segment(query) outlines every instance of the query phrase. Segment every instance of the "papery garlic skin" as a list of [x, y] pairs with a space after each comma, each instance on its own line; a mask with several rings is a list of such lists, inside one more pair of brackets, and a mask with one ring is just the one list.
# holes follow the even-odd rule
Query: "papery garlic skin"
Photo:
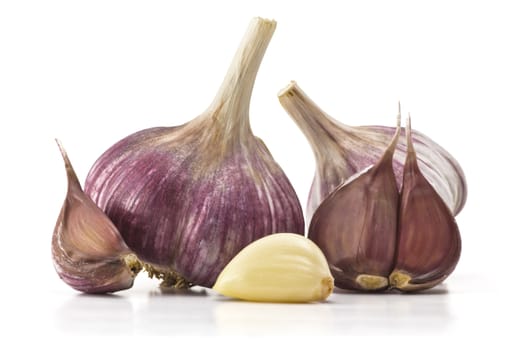
[[108, 293], [130, 288], [133, 284], [135, 276], [141, 270], [141, 265], [123, 241], [118, 231], [108, 218], [82, 190], [80, 184], [69, 159], [64, 149], [57, 139], [65, 164], [68, 181], [67, 195], [57, 221], [52, 239], [52, 257], [55, 268], [61, 279], [73, 288], [86, 293]]
[[311, 240], [299, 235], [287, 233], [277, 233], [260, 239], [248, 245], [231, 260], [218, 277], [213, 289], [225, 296], [249, 301], [266, 302], [312, 302], [325, 300], [333, 292], [334, 284], [326, 259], [321, 251]]
[[398, 237], [395, 267], [389, 278], [391, 287], [404, 291], [418, 291], [431, 288], [445, 280], [455, 268], [459, 260], [461, 252], [461, 239], [458, 225], [449, 209], [419, 169], [416, 152], [412, 143], [410, 121], [409, 117], [407, 128], [407, 141], [408, 147], [405, 165], [399, 209]]
[[211, 287], [224, 267], [244, 246], [261, 237], [276, 232], [304, 233], [304, 221], [300, 204], [293, 187], [262, 141], [253, 135], [249, 123], [249, 103], [257, 71], [276, 26], [274, 21], [256, 18], [251, 23], [220, 89], [210, 107], [200, 116], [181, 126], [147, 129], [126, 137], [106, 151], [94, 164], [86, 180], [86, 192], [107, 214], [119, 229], [126, 243], [152, 270], [170, 274], [181, 285], [197, 285]]
[[399, 195], [395, 177], [392, 166], [392, 160], [399, 135], [400, 116], [398, 116], [398, 124], [397, 131], [380, 160], [374, 165], [351, 177], [343, 184], [332, 191], [316, 210], [309, 226], [308, 237], [318, 245], [326, 256], [332, 273], [335, 279], [335, 285], [341, 288], [369, 291], [376, 291], [386, 289], [389, 283], [388, 277], [393, 268], [396, 250], [398, 205]]
[[[347, 126], [331, 117], [313, 102], [293, 80], [288, 86], [280, 91], [279, 96], [280, 103], [297, 124], [307, 138], [314, 152], [317, 165], [307, 204], [306, 213], [308, 223], [319, 205], [334, 189], [354, 174], [375, 163], [379, 160], [395, 132], [395, 128], [383, 126]], [[467, 186], [465, 176], [458, 162], [444, 149], [424, 134], [413, 130], [413, 140], [422, 172], [454, 214], [458, 214], [464, 206], [467, 196]], [[393, 166], [398, 188], [402, 186], [403, 166], [407, 149], [405, 129], [401, 129], [401, 137], [397, 145]]]

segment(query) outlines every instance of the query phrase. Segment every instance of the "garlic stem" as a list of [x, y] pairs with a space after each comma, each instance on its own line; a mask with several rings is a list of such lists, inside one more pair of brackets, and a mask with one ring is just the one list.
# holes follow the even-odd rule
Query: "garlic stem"
[[251, 22], [242, 40], [232, 61], [221, 86], [214, 100], [208, 110], [215, 121], [221, 123], [221, 128], [225, 134], [251, 132], [249, 122], [249, 106], [252, 92], [257, 73], [267, 47], [271, 39], [276, 27], [276, 21], [260, 18], [254, 18]]
[[[325, 169], [324, 165], [327, 161], [332, 165], [332, 169], [336, 170], [340, 168], [346, 170], [346, 158], [342, 151], [338, 141], [339, 137], [345, 138], [345, 135], [337, 135], [341, 127], [339, 123], [333, 119], [311, 100], [297, 84], [295, 81], [291, 81], [288, 85], [278, 93], [278, 97], [281, 104], [303, 132], [311, 145], [317, 162], [318, 171], [323, 173]], [[347, 177], [346, 174], [341, 177]]]

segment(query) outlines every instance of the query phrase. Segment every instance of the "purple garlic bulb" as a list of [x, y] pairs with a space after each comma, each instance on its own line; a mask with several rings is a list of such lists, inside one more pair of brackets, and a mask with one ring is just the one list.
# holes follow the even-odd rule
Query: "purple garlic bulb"
[[[289, 85], [279, 93], [279, 99], [282, 106], [293, 119], [305, 135], [313, 150], [317, 165], [306, 208], [307, 222], [309, 222], [318, 206], [333, 190], [344, 182], [351, 176], [361, 171], [372, 164], [376, 164], [391, 141], [396, 129], [395, 127], [381, 126], [347, 126], [332, 118], [317, 106], [293, 80]], [[412, 137], [421, 171], [454, 215], [458, 214], [464, 206], [467, 196], [467, 186], [465, 176], [457, 160], [438, 144], [420, 132], [413, 130]], [[402, 128], [393, 161], [393, 168], [398, 189], [400, 189], [403, 177], [403, 169], [407, 151], [407, 143], [405, 135], [405, 128]]]
[[276, 25], [274, 21], [257, 18], [252, 21], [228, 71], [216, 98], [204, 113], [184, 125], [173, 127], [160, 127], [143, 130], [124, 138], [106, 151], [95, 163], [87, 176], [85, 191], [109, 217], [119, 230], [125, 242], [144, 264], [147, 272], [164, 280], [163, 284], [179, 287], [195, 285], [211, 287], [226, 264], [244, 247], [255, 240], [269, 234], [280, 232], [304, 233], [304, 221], [300, 204], [293, 187], [262, 141], [253, 135], [249, 121], [249, 104], [257, 72]]

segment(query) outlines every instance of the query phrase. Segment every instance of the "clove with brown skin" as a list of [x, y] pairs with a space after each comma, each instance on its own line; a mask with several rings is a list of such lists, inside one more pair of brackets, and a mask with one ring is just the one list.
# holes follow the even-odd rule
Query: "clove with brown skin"
[[353, 176], [337, 188], [322, 202], [314, 213], [309, 228], [308, 237], [317, 243], [326, 256], [337, 287], [345, 289], [375, 291], [392, 288], [407, 292], [428, 289], [443, 281], [454, 269], [460, 257], [461, 245], [460, 233], [452, 213], [449, 208], [419, 169], [416, 152], [413, 145], [410, 118], [406, 130], [407, 155], [404, 167], [401, 193], [399, 196], [392, 164], [393, 155], [400, 132], [398, 114], [398, 126], [389, 146], [376, 164]]
[[309, 238], [319, 245], [326, 255], [335, 279], [336, 286], [346, 289], [367, 290], [379, 290], [386, 289], [389, 283], [388, 277], [393, 268], [396, 244], [397, 216], [397, 207], [399, 195], [392, 166], [392, 159], [399, 136], [400, 128], [398, 117], [398, 126], [389, 146], [377, 163], [352, 177], [330, 194], [317, 209], [310, 224]]
[[420, 171], [412, 140], [410, 116], [407, 122], [407, 154], [404, 168], [402, 189], [400, 197], [396, 262], [394, 270], [390, 275], [390, 287], [405, 291], [416, 291], [430, 288], [438, 284], [448, 277], [458, 263], [461, 251], [461, 241], [459, 229], [452, 213], [436, 191]]

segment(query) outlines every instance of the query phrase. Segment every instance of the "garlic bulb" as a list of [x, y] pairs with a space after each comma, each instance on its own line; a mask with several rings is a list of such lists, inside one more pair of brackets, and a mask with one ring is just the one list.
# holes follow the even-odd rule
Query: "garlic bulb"
[[[352, 175], [373, 164], [381, 157], [395, 132], [395, 128], [382, 126], [347, 126], [330, 117], [315, 104], [299, 87], [295, 82], [291, 83], [279, 93], [279, 101], [306, 136], [314, 152], [317, 164], [316, 171], [309, 195], [306, 213], [308, 222], [316, 209], [325, 197]], [[444, 149], [428, 137], [421, 133], [414, 130], [413, 135], [414, 146], [417, 152], [421, 171], [455, 215], [459, 213], [464, 206], [467, 196], [467, 188], [465, 176], [458, 162]], [[402, 128], [400, 140], [397, 145], [393, 166], [398, 188], [401, 186], [403, 174], [403, 164], [407, 150], [407, 145], [404, 136], [406, 131]]]
[[55, 268], [61, 279], [73, 288], [86, 293], [104, 293], [117, 291], [130, 288], [133, 284], [135, 276], [141, 269], [141, 265], [123, 241], [118, 231], [107, 217], [82, 190], [80, 184], [68, 157], [61, 143], [56, 140], [64, 160], [68, 182], [67, 194], [52, 237], [52, 257]]
[[271, 302], [309, 302], [325, 300], [334, 289], [334, 283], [326, 259], [320, 249], [310, 240], [303, 236], [286, 233], [278, 233], [261, 238], [248, 245], [231, 260], [218, 277], [213, 289], [226, 296], [250, 301]]
[[446, 279], [455, 268], [459, 260], [461, 251], [461, 239], [459, 229], [452, 213], [419, 169], [418, 162], [412, 140], [410, 117], [407, 122], [407, 155], [404, 168], [403, 182], [399, 207], [399, 214], [396, 265], [390, 276], [390, 287], [405, 291], [416, 291], [431, 288]]
[[392, 161], [400, 130], [400, 117], [398, 117], [398, 127], [390, 144], [379, 161], [374, 165], [351, 177], [328, 196], [317, 209], [310, 223], [308, 237], [318, 244], [321, 249], [326, 255], [337, 286], [346, 289], [352, 289], [369, 291], [386, 289], [389, 284], [388, 278], [393, 268], [396, 248], [396, 238], [399, 194], [392, 166]]
[[262, 141], [253, 135], [249, 121], [249, 105], [252, 91], [258, 69], [276, 25], [274, 21], [256, 18], [251, 23], [215, 99], [206, 111], [196, 118], [181, 126], [152, 128], [140, 131], [125, 138], [107, 150], [94, 164], [87, 177], [85, 191], [114, 223], [127, 244], [137, 255], [151, 275], [162, 277], [166, 285], [185, 286], [195, 284], [211, 288], [223, 267], [247, 244], [266, 235], [278, 232], [292, 232], [302, 234], [304, 230], [304, 221], [300, 204], [293, 187]]

